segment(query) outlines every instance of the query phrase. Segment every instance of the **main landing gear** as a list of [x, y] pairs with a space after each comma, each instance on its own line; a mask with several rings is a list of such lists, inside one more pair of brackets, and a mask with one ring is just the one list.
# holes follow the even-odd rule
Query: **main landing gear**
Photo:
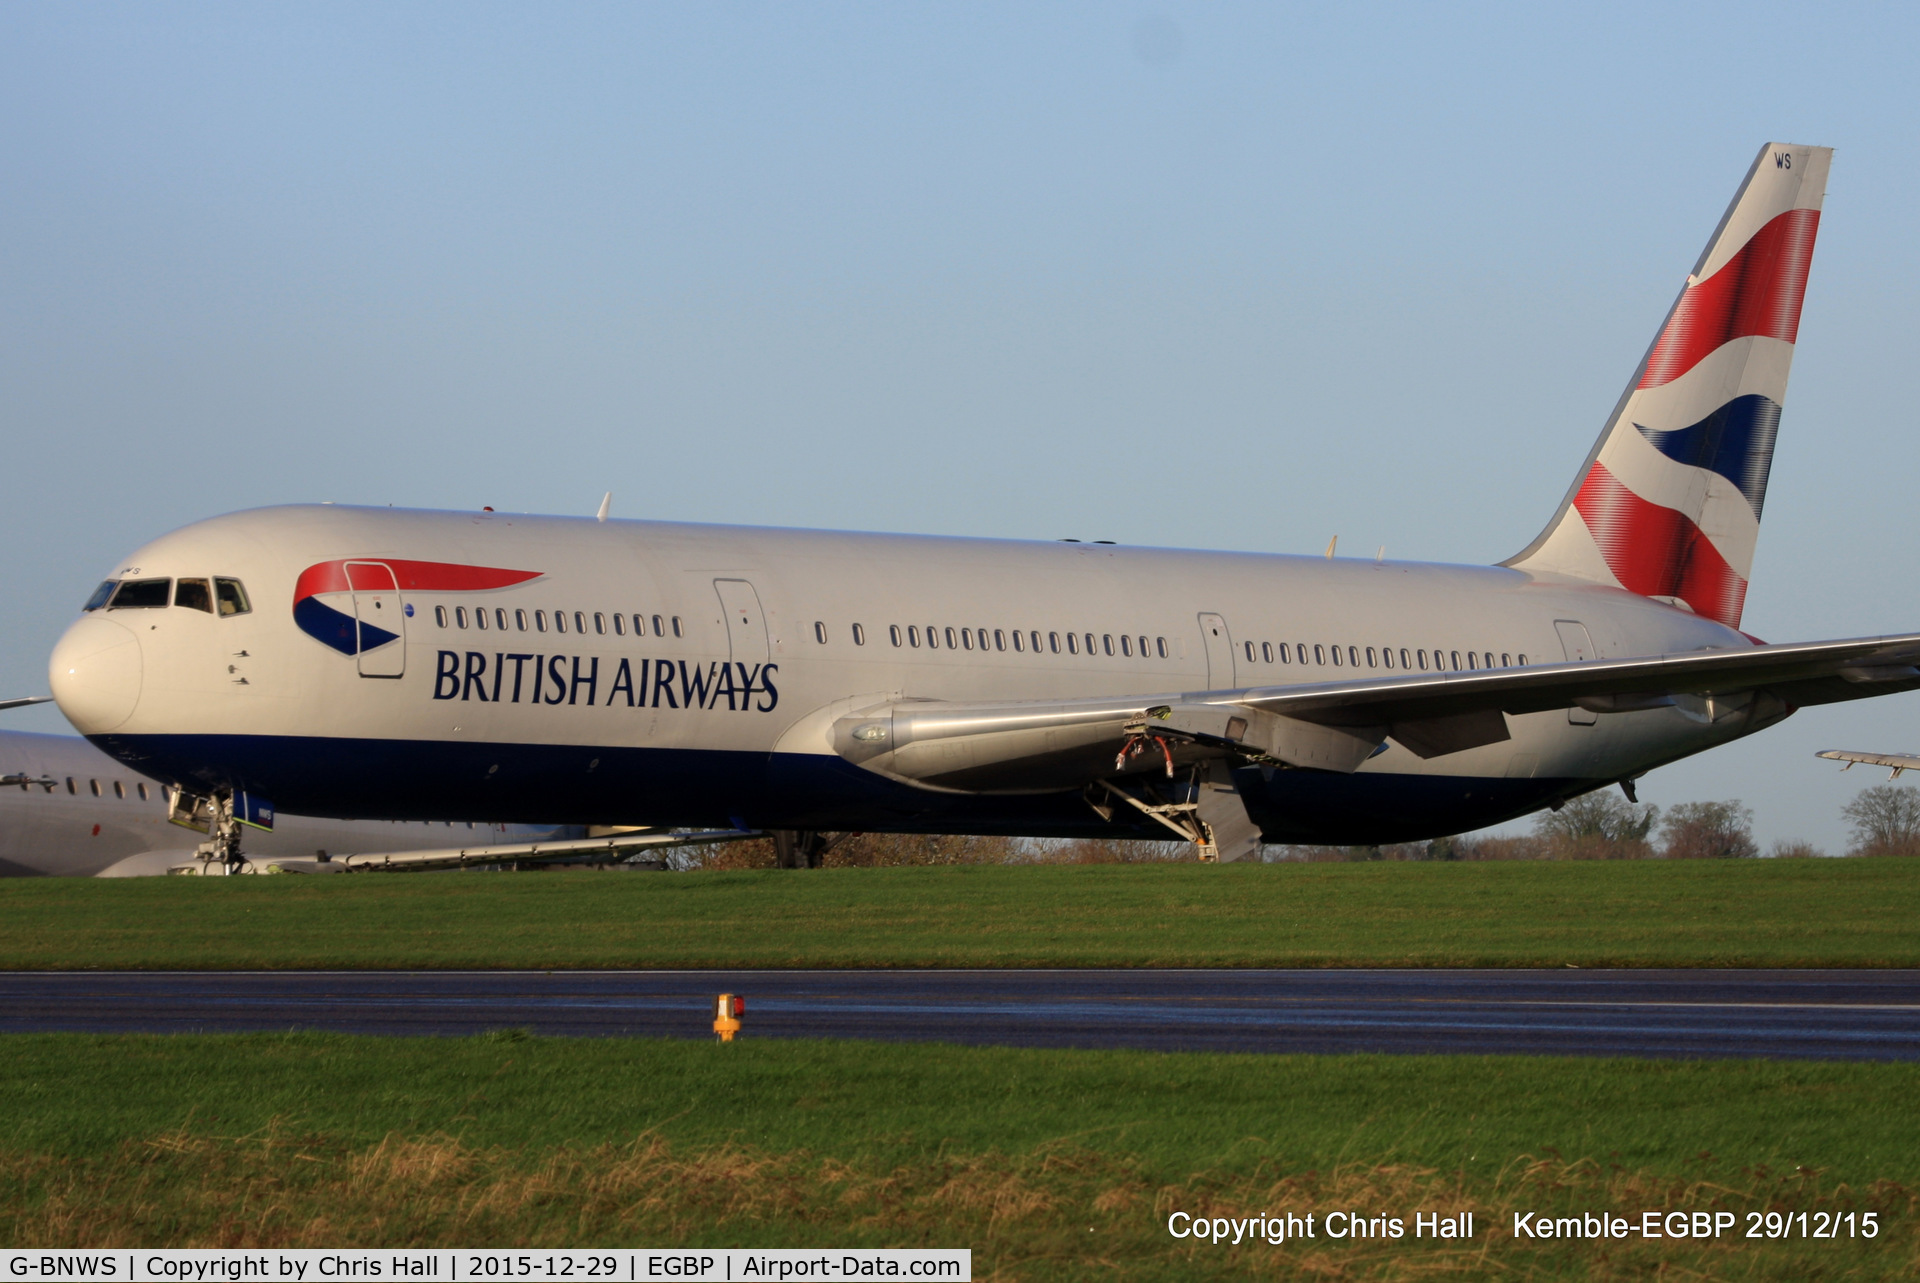
[[1123, 787], [1120, 780], [1102, 779], [1089, 786], [1084, 797], [1091, 808], [1105, 820], [1112, 820], [1117, 805], [1129, 806], [1192, 845], [1199, 862], [1232, 862], [1245, 859], [1258, 859], [1262, 837], [1257, 825], [1250, 819], [1226, 763], [1199, 763], [1164, 786], [1139, 775], [1128, 780], [1134, 788]]
[[772, 830], [771, 835], [774, 839], [778, 868], [820, 868], [830, 844], [823, 833], [816, 831], [792, 830]]
[[233, 792], [229, 789], [216, 790], [211, 797], [191, 795], [176, 787], [169, 790], [168, 821], [207, 835], [196, 848], [193, 856], [200, 864], [199, 873], [206, 876], [234, 875], [248, 871], [248, 862], [241, 850], [241, 823], [236, 817]]

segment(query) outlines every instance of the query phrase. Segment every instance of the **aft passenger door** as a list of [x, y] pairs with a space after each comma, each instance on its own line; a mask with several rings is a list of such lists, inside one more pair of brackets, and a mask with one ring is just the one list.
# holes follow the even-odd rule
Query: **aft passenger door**
[[[1580, 621], [1556, 620], [1554, 626], [1560, 638], [1567, 662], [1589, 662], [1598, 658], [1588, 630]], [[1568, 708], [1568, 723], [1575, 725], [1594, 725], [1597, 721], [1597, 713], [1577, 707]]]
[[405, 631], [404, 608], [393, 571], [386, 563], [349, 561], [345, 566], [357, 624], [357, 659], [359, 674], [364, 677], [398, 678], [404, 675], [405, 653]]
[[1224, 619], [1220, 614], [1202, 613], [1198, 616], [1208, 668], [1207, 690], [1235, 689], [1238, 684], [1235, 677], [1235, 662], [1232, 642]]
[[769, 657], [769, 646], [766, 620], [755, 590], [750, 582], [740, 579], [715, 579], [714, 586], [722, 604], [730, 645], [730, 660], [748, 665], [748, 671], [766, 663]]

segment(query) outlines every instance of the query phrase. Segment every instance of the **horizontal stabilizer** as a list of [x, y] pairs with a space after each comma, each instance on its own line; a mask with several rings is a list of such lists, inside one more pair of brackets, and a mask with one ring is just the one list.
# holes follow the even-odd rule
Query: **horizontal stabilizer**
[[1820, 758], [1845, 762], [1844, 771], [1857, 763], [1861, 763], [1889, 768], [1891, 772], [1889, 779], [1898, 779], [1902, 772], [1908, 770], [1920, 771], [1920, 756], [1901, 754], [1879, 754], [1842, 750], [1824, 750], [1815, 755]]
[[25, 697], [0, 700], [0, 711], [38, 704], [52, 702], [53, 696], [40, 696], [38, 697]]

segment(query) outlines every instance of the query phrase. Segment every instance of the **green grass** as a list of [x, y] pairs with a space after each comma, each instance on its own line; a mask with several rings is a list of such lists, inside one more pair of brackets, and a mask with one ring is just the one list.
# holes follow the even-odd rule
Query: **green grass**
[[[817, 1042], [714, 1043], [524, 1038], [386, 1039], [297, 1034], [187, 1037], [19, 1035], [0, 1041], [0, 1240], [19, 1245], [970, 1245], [978, 1278], [1586, 1277], [1898, 1278], [1920, 1266], [1912, 1224], [1920, 1182], [1920, 1066], [1447, 1057], [1177, 1055]], [[1886, 1228], [1871, 1242], [1515, 1243], [1512, 1211], [1877, 1210]], [[1170, 1239], [1166, 1215], [1349, 1211], [1384, 1215], [1476, 1210], [1482, 1232], [1473, 1243], [1312, 1241], [1218, 1247]]]
[[1920, 859], [1815, 860], [959, 867], [723, 872], [665, 875], [583, 872], [0, 882], [0, 968], [398, 968], [1248, 966], [1920, 966]]

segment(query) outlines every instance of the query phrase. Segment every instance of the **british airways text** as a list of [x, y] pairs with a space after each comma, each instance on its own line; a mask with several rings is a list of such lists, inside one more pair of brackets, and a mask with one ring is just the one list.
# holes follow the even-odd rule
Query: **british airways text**
[[772, 679], [779, 665], [715, 661], [695, 661], [643, 658], [635, 662], [623, 656], [607, 675], [601, 672], [601, 657], [439, 650], [433, 699], [504, 703], [514, 703], [718, 709], [723, 699], [727, 710], [770, 712], [777, 706], [778, 694]]

